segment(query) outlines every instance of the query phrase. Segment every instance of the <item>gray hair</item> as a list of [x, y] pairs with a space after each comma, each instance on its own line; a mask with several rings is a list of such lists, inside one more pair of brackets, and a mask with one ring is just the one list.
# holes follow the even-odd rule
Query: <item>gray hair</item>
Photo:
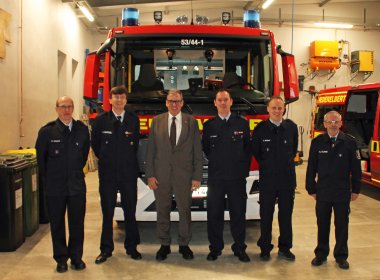
[[338, 116], [339, 117], [339, 121], [343, 120], [342, 119], [342, 117], [340, 113], [334, 110], [327, 112], [324, 116], [324, 121], [327, 121], [327, 117], [330, 115], [334, 115], [333, 114]]

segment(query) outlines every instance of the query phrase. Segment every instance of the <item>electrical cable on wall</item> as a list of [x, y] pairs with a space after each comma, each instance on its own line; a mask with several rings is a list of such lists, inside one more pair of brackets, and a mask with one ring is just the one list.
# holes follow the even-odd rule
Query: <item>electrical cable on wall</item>
[[294, 0], [292, 0], [292, 28], [291, 43], [291, 54], [293, 54], [293, 49], [294, 33]]

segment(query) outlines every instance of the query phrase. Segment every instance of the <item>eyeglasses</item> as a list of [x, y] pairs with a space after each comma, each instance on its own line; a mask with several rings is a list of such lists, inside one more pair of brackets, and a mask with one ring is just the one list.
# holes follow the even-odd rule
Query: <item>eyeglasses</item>
[[63, 110], [70, 110], [74, 108], [74, 106], [70, 105], [61, 105], [59, 106], [56, 107]]
[[183, 100], [166, 100], [168, 103], [172, 105], [177, 104], [177, 105], [181, 103]]
[[324, 121], [324, 123], [331, 124], [337, 124], [341, 122], [341, 120], [333, 120], [331, 121]]

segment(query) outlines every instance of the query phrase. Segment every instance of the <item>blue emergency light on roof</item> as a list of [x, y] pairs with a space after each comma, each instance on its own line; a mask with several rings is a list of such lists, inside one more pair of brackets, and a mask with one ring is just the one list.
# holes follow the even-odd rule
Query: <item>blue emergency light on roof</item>
[[260, 16], [259, 11], [255, 10], [246, 10], [243, 17], [244, 27], [256, 28], [260, 28]]
[[122, 26], [137, 26], [139, 22], [139, 13], [138, 9], [134, 8], [124, 8], [122, 14]]

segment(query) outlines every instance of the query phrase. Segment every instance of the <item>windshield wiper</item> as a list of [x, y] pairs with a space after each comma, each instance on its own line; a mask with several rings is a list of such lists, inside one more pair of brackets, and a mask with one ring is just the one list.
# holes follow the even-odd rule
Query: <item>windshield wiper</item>
[[254, 103], [253, 105], [250, 101], [243, 97], [239, 97], [240, 100], [244, 101], [244, 103], [248, 105], [255, 115], [256, 113], [257, 115], [257, 112], [255, 108]]

